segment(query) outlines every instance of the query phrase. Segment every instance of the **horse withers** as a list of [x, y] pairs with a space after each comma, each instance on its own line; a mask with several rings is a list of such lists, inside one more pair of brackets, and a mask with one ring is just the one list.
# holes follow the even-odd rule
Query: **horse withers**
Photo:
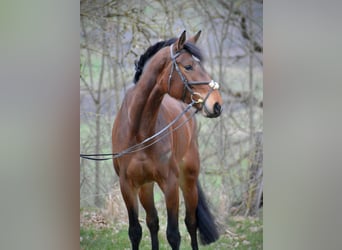
[[142, 235], [142, 230], [138, 218], [138, 197], [146, 212], [146, 223], [150, 232], [153, 250], [159, 249], [158, 233], [159, 227], [158, 215], [154, 202], [154, 183], [157, 183], [164, 194], [167, 212], [167, 229], [166, 233], [168, 241], [173, 250], [179, 249], [181, 236], [180, 238], [178, 219], [179, 209], [179, 187], [183, 194], [186, 210], [185, 223], [191, 238], [192, 249], [198, 249], [197, 236], [197, 228], [202, 244], [208, 244], [217, 240], [219, 236], [218, 230], [198, 181], [200, 166], [197, 137], [196, 121], [193, 115], [193, 109], [185, 110], [189, 105], [209, 118], [218, 117], [221, 113], [222, 100], [219, 91], [219, 84], [212, 80], [202, 65], [202, 55], [196, 44], [201, 32], [186, 40], [185, 30], [179, 38], [175, 38], [157, 43], [149, 48], [136, 63], [135, 85], [127, 91], [120, 109], [117, 114], [112, 131], [112, 152], [121, 152], [129, 148], [134, 149], [113, 160], [115, 171], [119, 177], [121, 192], [127, 208], [129, 220], [129, 236], [133, 250], [138, 250]]

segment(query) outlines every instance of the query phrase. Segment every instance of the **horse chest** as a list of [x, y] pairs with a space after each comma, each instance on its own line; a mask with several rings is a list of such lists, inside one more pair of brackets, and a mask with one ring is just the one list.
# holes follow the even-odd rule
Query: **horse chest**
[[162, 154], [155, 155], [151, 155], [141, 152], [134, 156], [129, 163], [126, 170], [126, 174], [129, 179], [133, 180], [140, 185], [144, 183], [157, 180], [161, 178], [166, 178], [168, 174], [167, 167], [169, 160], [171, 156], [171, 152]]

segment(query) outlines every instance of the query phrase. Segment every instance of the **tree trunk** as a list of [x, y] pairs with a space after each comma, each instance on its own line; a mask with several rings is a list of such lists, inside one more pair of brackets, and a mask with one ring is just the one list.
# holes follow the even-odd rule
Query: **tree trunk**
[[[102, 26], [103, 31], [102, 36], [102, 46], [101, 65], [99, 78], [98, 87], [96, 106], [96, 135], [95, 150], [96, 154], [100, 154], [101, 136], [101, 107], [102, 103], [101, 103], [103, 79], [104, 74], [105, 62], [106, 47], [105, 34], [106, 36], [105, 29], [105, 21], [103, 21]], [[95, 206], [100, 207], [102, 203], [100, 197], [100, 170], [99, 161], [95, 161]]]

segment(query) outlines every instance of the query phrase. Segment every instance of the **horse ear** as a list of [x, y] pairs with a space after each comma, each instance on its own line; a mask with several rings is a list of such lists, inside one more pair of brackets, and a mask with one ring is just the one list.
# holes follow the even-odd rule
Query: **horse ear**
[[182, 49], [184, 44], [186, 40], [186, 31], [184, 30], [181, 35], [176, 42], [176, 51], [178, 51]]
[[201, 32], [201, 30], [199, 30], [196, 35], [189, 38], [188, 41], [194, 43], [195, 45], [200, 36]]

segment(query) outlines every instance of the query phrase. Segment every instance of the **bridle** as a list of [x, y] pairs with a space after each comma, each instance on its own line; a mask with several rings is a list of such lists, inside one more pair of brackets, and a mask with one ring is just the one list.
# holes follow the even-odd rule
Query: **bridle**
[[[171, 80], [173, 73], [174, 69], [176, 71], [180, 77], [184, 85], [182, 99], [184, 103], [187, 89], [190, 93], [190, 97], [192, 102], [196, 104], [201, 104], [206, 108], [204, 104], [212, 92], [220, 87], [218, 83], [212, 80], [210, 81], [188, 81], [179, 68], [176, 59], [182, 52], [183, 51], [178, 51], [178, 52], [174, 54], [173, 51], [173, 43], [170, 47], [170, 55], [172, 62], [171, 70], [169, 75], [168, 82], [168, 92], [170, 91], [171, 85]], [[191, 87], [193, 85], [209, 85], [210, 89], [210, 90], [205, 97], [205, 98], [202, 97], [200, 93], [194, 91]], [[196, 99], [197, 96], [197, 101]]]

